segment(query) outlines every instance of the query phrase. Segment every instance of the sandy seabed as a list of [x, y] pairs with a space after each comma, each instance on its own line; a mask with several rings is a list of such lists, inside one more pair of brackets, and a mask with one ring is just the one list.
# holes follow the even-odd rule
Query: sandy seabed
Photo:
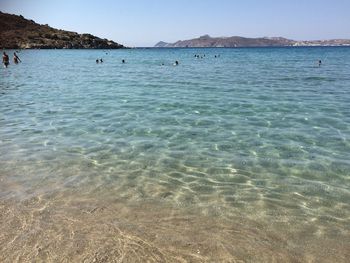
[[66, 193], [57, 193], [50, 196], [33, 196], [25, 200], [9, 199], [0, 201], [0, 262], [346, 262], [350, 257], [350, 237], [340, 240], [332, 237], [320, 238], [301, 233], [293, 233], [292, 229], [272, 230], [267, 226], [240, 216], [229, 218], [203, 215], [197, 209], [173, 207], [162, 202], [148, 201], [131, 203], [121, 199], [107, 200], [92, 199], [83, 195], [70, 195]]

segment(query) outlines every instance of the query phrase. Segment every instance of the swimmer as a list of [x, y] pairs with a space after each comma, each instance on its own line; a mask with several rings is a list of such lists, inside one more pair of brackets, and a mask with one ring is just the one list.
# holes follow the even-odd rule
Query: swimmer
[[318, 66], [321, 67], [322, 63], [322, 61], [320, 59], [318, 62]]
[[122, 62], [124, 65], [126, 61], [123, 59]]
[[97, 65], [99, 62], [99, 60], [97, 58], [96, 61]]
[[103, 59], [101, 57], [100, 62], [101, 63], [103, 63]]
[[178, 66], [179, 64], [179, 62], [177, 61], [175, 61], [174, 66]]
[[3, 58], [2, 56], [3, 63], [5, 68], [7, 68], [9, 64], [9, 57], [4, 51], [3, 54]]
[[13, 60], [15, 64], [19, 64], [17, 63], [22, 62], [18, 56], [17, 55], [15, 51], [14, 53], [13, 56], [14, 54]]

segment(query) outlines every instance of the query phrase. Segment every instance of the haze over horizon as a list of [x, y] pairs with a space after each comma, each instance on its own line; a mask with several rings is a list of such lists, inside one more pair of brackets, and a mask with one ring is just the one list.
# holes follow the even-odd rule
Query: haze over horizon
[[346, 28], [350, 23], [350, 17], [347, 13], [350, 9], [350, 1], [342, 0], [333, 1], [327, 0], [291, 1], [264, 0], [240, 0], [236, 1], [222, 0], [185, 1], [135, 0], [131, 2], [104, 0], [97, 2], [77, 0], [73, 2], [65, 0], [58, 1], [32, 0], [0, 0], [0, 11], [8, 13], [17, 14], [41, 24], [48, 24], [55, 28], [83, 33], [90, 33], [103, 38], [107, 38], [128, 46], [153, 46], [160, 41], [173, 42], [180, 40], [195, 38], [207, 34], [214, 37], [225, 36], [264, 37], [283, 37], [296, 40], [304, 40], [350, 38], [350, 31]]

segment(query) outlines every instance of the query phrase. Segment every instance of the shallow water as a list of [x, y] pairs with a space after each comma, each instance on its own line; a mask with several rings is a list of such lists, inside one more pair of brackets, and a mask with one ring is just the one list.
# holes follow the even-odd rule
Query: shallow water
[[[26, 260], [109, 261], [113, 259], [128, 262], [148, 258], [154, 262], [167, 261], [254, 262], [258, 261], [345, 262], [349, 256], [350, 228], [350, 48], [251, 48], [247, 49], [147, 49], [106, 51], [78, 50], [26, 50], [19, 53], [23, 63], [0, 70], [0, 196], [2, 229], [0, 261]], [[104, 64], [95, 64], [96, 58], [104, 58]], [[194, 58], [194, 54], [206, 54], [203, 59]], [[320, 58], [324, 62], [320, 68], [316, 63]], [[179, 66], [172, 66], [175, 60], [180, 62]]]

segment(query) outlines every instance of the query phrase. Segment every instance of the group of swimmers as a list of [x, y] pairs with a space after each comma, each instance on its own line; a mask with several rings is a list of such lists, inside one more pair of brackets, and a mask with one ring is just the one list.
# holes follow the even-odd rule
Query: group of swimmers
[[[9, 60], [9, 56], [5, 53], [7, 52], [3, 52], [3, 54], [2, 61], [5, 68], [7, 68], [8, 67], [10, 63]], [[17, 63], [22, 62], [21, 60], [16, 53], [15, 51], [13, 55], [13, 60], [15, 64], [19, 64]], [[196, 58], [204, 58], [205, 56], [205, 54], [200, 56], [200, 55], [197, 54], [193, 56]], [[103, 59], [101, 57], [100, 59], [96, 59], [96, 63], [103, 63]], [[179, 61], [176, 60], [174, 64], [172, 65], [177, 66], [179, 65]], [[318, 66], [321, 67], [322, 63], [322, 62], [320, 59], [318, 62]], [[220, 57], [220, 55], [216, 55], [213, 57], [218, 58]], [[125, 59], [123, 59], [122, 62], [124, 64], [126, 63]], [[163, 63], [160, 65], [164, 66], [165, 64]]]
[[[103, 63], [103, 59], [102, 58], [100, 59], [96, 59], [96, 64]], [[180, 65], [179, 64], [179, 61], [176, 60], [173, 65], [176, 66]], [[126, 62], [126, 60], [124, 59], [122, 59], [122, 63], [125, 64]], [[166, 64], [162, 63], [161, 62], [161, 66], [163, 66]]]
[[[100, 59], [96, 59], [96, 63], [99, 64], [99, 63], [103, 63], [103, 59], [101, 57]], [[127, 62], [123, 59], [122, 62], [124, 64]]]
[[[10, 62], [9, 57], [6, 53], [7, 52], [3, 52], [3, 54], [2, 61], [5, 68], [7, 68], [9, 66]], [[15, 64], [19, 64], [17, 63], [22, 62], [16, 53], [15, 51], [13, 55], [13, 60]]]
[[205, 54], [200, 56], [200, 55], [197, 54], [193, 56], [196, 58], [201, 58], [202, 60], [205, 56]]
[[[200, 58], [202, 59], [206, 57], [206, 56], [204, 53], [203, 55], [195, 54], [194, 57], [196, 58]], [[103, 59], [101, 57], [100, 59], [96, 59], [96, 64], [103, 63]], [[173, 64], [173, 66], [178, 66], [180, 64], [178, 60], [176, 60]], [[122, 59], [122, 63], [124, 64], [126, 63], [125, 59]], [[216, 55], [213, 57], [218, 58], [220, 57], [220, 55]], [[159, 65], [164, 66], [165, 66], [165, 63], [162, 63]], [[107, 55], [108, 55], [107, 51], [106, 54]]]
[[[201, 58], [202, 59], [206, 57], [205, 53], [204, 55], [200, 55], [196, 54], [193, 56], [196, 58]], [[220, 57], [220, 55], [216, 55], [213, 57], [218, 58]]]

